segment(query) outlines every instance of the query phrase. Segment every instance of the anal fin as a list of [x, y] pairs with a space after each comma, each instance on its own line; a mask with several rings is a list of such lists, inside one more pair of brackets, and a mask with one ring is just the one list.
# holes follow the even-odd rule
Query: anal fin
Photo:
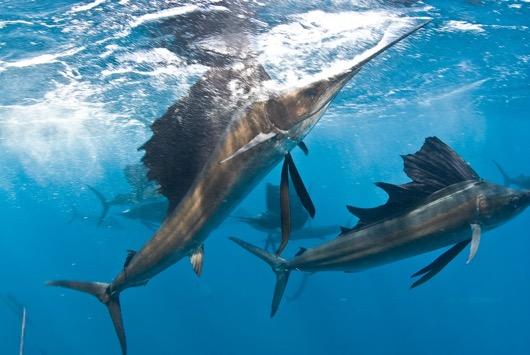
[[204, 244], [201, 244], [190, 256], [190, 261], [193, 269], [197, 276], [201, 276], [203, 267], [204, 257]]
[[433, 262], [412, 275], [412, 277], [422, 276], [411, 285], [411, 288], [414, 288], [428, 281], [437, 274], [450, 262], [469, 244], [471, 240], [469, 239], [458, 243], [454, 245], [433, 261]]

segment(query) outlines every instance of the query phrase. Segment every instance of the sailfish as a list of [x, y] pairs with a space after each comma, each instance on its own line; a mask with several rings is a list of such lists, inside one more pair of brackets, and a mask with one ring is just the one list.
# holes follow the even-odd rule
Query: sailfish
[[410, 287], [416, 287], [426, 282], [436, 275], [470, 244], [467, 264], [475, 257], [479, 247], [482, 234], [511, 219], [526, 209], [530, 203], [530, 190], [516, 190], [485, 181], [452, 149], [436, 137], [428, 137], [419, 152], [403, 156], [405, 172], [413, 181], [400, 185], [380, 182], [375, 184], [389, 195], [388, 201], [383, 205], [371, 208], [347, 206], [348, 210], [359, 218], [357, 225], [349, 230], [345, 230], [334, 240], [310, 249], [301, 249], [292, 260], [286, 260], [237, 238], [231, 238], [234, 242], [268, 263], [276, 274], [277, 280], [272, 302], [271, 317], [277, 311], [291, 271], [297, 270], [307, 272], [330, 271], [357, 272], [446, 247], [450, 247], [431, 263], [411, 276], [416, 279]]
[[111, 283], [70, 281], [62, 280], [48, 282], [48, 285], [68, 288], [92, 295], [107, 307], [114, 325], [123, 355], [127, 353], [126, 339], [120, 304], [120, 295], [126, 289], [147, 284], [149, 280], [181, 259], [189, 256], [196, 274], [202, 272], [205, 248], [203, 244], [211, 231], [215, 230], [246, 195], [273, 167], [283, 160], [281, 196], [284, 240], [280, 249], [284, 247], [289, 234], [288, 181], [290, 176], [304, 203], [311, 210], [301, 179], [289, 152], [298, 145], [319, 120], [341, 88], [372, 59], [425, 25], [424, 22], [401, 35], [392, 38], [385, 37], [371, 49], [351, 61], [351, 65], [340, 72], [299, 87], [277, 92], [262, 89], [270, 78], [263, 67], [250, 56], [228, 66], [212, 68], [190, 89], [189, 94], [172, 105], [163, 116], [152, 124], [153, 136], [140, 148], [146, 151], [143, 161], [148, 169], [148, 176], [159, 184], [161, 193], [169, 200], [168, 216], [152, 238], [136, 253], [129, 253], [124, 267]]

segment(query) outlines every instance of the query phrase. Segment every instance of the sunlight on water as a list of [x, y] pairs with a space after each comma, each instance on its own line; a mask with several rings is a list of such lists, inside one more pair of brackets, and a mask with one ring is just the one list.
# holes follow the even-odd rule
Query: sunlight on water
[[[141, 130], [131, 130], [135, 125], [133, 121], [127, 121], [117, 115], [109, 113], [103, 104], [89, 102], [86, 95], [94, 89], [87, 86], [72, 84], [59, 87], [55, 90], [47, 93], [42, 101], [22, 106], [4, 106], [0, 108], [1, 145], [6, 153], [2, 155], [2, 166], [9, 166], [12, 160], [18, 161], [26, 174], [40, 184], [45, 185], [51, 182], [58, 183], [67, 183], [81, 180], [86, 183], [99, 179], [103, 171], [102, 165], [109, 161], [117, 162], [129, 160], [130, 152], [136, 150], [134, 144], [127, 142], [126, 137], [134, 137], [134, 142], [145, 138]], [[137, 137], [131, 136], [134, 132], [141, 135]]]

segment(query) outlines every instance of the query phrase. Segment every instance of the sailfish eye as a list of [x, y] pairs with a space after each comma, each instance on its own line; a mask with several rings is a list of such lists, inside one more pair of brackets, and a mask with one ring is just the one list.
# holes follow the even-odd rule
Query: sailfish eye
[[313, 87], [305, 91], [305, 94], [306, 98], [311, 99], [315, 99], [316, 95], [317, 97], [318, 92], [317, 88]]

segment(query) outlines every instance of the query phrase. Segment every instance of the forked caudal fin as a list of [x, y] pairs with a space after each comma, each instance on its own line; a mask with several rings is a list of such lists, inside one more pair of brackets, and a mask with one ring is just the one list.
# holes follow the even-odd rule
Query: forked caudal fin
[[118, 337], [123, 355], [127, 355], [127, 350], [125, 332], [122, 319], [119, 294], [111, 294], [109, 291], [109, 284], [97, 282], [83, 282], [58, 280], [60, 281], [50, 281], [45, 285], [66, 288], [82, 292], [95, 296], [98, 300], [106, 306], [108, 310]]
[[110, 205], [106, 199], [103, 194], [93, 187], [89, 185], [86, 185], [87, 188], [94, 193], [95, 196], [97, 197], [101, 204], [102, 208], [98, 221], [97, 225], [100, 226], [104, 223], [103, 222], [107, 215], [110, 207]]
[[266, 262], [269, 264], [276, 275], [276, 283], [273, 296], [271, 311], [271, 318], [275, 315], [277, 311], [283, 295], [290, 275], [290, 271], [287, 267], [287, 261], [282, 258], [257, 247], [238, 238], [230, 237], [230, 239], [240, 246]]

